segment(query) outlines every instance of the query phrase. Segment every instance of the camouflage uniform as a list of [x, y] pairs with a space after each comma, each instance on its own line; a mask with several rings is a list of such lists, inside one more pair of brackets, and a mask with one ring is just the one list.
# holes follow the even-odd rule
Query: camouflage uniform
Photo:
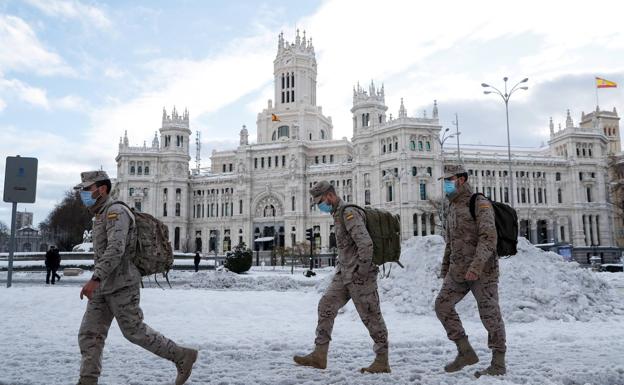
[[335, 274], [318, 305], [318, 321], [315, 344], [322, 345], [329, 343], [335, 319], [339, 311], [351, 298], [361, 319], [374, 342], [374, 353], [379, 354], [388, 353], [388, 332], [381, 312], [377, 286], [378, 267], [372, 263], [373, 244], [366, 228], [365, 215], [358, 208], [349, 207], [344, 210], [344, 227], [338, 215], [340, 208], [345, 202], [339, 201], [333, 212], [337, 246], [339, 250]]
[[136, 234], [134, 222], [125, 206], [115, 203], [109, 198], [90, 209], [95, 215], [93, 229], [94, 255], [94, 268], [93, 279], [100, 280], [100, 285], [88, 303], [79, 331], [78, 340], [82, 357], [80, 370], [81, 382], [96, 383], [101, 371], [102, 353], [106, 337], [112, 321], [114, 317], [122, 333], [128, 340], [150, 351], [159, 356], [175, 362], [180, 361], [184, 354], [184, 348], [179, 347], [172, 341], [152, 329], [143, 322], [143, 314], [139, 306], [140, 298], [140, 284], [141, 276], [134, 264], [129, 261], [129, 256], [133, 254], [136, 242]]
[[[446, 231], [446, 245], [442, 265], [443, 285], [435, 303], [435, 311], [445, 329], [450, 340], [458, 341], [467, 336], [454, 306], [464, 298], [468, 292], [472, 292], [477, 302], [481, 319], [488, 332], [488, 345], [490, 349], [502, 352], [506, 350], [505, 328], [498, 303], [498, 280], [499, 270], [496, 249], [497, 236], [492, 205], [490, 201], [482, 196], [477, 196], [475, 207], [476, 221], [470, 215], [469, 204], [472, 192], [467, 182], [458, 188], [456, 194], [451, 198], [447, 214]], [[466, 272], [472, 272], [478, 276], [477, 281], [465, 281]]]

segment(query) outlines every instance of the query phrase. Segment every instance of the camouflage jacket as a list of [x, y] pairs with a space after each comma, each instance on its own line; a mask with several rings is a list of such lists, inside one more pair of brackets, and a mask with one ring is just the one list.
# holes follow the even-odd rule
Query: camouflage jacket
[[94, 250], [94, 277], [100, 278], [100, 294], [109, 294], [121, 288], [140, 283], [141, 276], [138, 270], [130, 260], [130, 256], [134, 254], [136, 245], [136, 234], [134, 220], [124, 206], [114, 203], [110, 196], [95, 216], [92, 235]]
[[343, 211], [344, 223], [344, 227], [338, 215], [341, 209], [345, 204], [342, 200], [339, 200], [337, 207], [333, 210], [334, 226], [338, 251], [338, 256], [336, 265], [336, 272], [342, 274], [343, 282], [348, 283], [359, 277], [364, 280], [376, 278], [378, 267], [372, 263], [373, 249], [373, 243], [366, 227], [366, 218], [364, 213], [359, 209], [352, 207], [348, 207]]
[[470, 215], [469, 203], [473, 192], [467, 182], [458, 188], [457, 193], [450, 201], [446, 219], [446, 245], [442, 265], [442, 276], [450, 272], [452, 278], [458, 282], [463, 282], [468, 271], [472, 272], [480, 278], [498, 278], [498, 258], [496, 254], [497, 238], [493, 207], [489, 200], [480, 195], [476, 198], [475, 207], [476, 220]]

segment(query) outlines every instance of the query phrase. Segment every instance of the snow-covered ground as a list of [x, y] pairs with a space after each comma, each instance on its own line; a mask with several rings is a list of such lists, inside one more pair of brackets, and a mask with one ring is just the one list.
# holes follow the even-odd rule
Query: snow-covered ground
[[[332, 271], [322, 268], [316, 277], [305, 278], [300, 268], [292, 276], [289, 269], [254, 269], [248, 274], [239, 276], [226, 272], [202, 271], [198, 273], [175, 271], [170, 276], [174, 289], [163, 290], [149, 286], [142, 291], [142, 306], [147, 323], [180, 343], [200, 348], [200, 355], [189, 384], [276, 384], [280, 385], [317, 384], [498, 384], [624, 385], [624, 273], [594, 273], [523, 243], [519, 255], [501, 262], [501, 299], [508, 335], [508, 375], [503, 378], [474, 378], [472, 373], [488, 363], [487, 335], [474, 310], [474, 300], [468, 297], [458, 308], [481, 362], [469, 369], [449, 375], [441, 367], [454, 356], [455, 350], [435, 316], [432, 303], [442, 281], [436, 277], [443, 244], [437, 236], [409, 240], [404, 246], [404, 270], [393, 268], [390, 278], [379, 279], [382, 307], [390, 336], [392, 374], [360, 375], [359, 368], [373, 361], [372, 342], [350, 303], [337, 318], [330, 349], [328, 369], [322, 371], [295, 366], [291, 355], [309, 351], [313, 344], [317, 302]], [[42, 273], [16, 273], [14, 287], [5, 289], [6, 273], [0, 273], [0, 292], [0, 385], [71, 384], [76, 382], [80, 357], [76, 335], [86, 303], [79, 299], [79, 287], [89, 275], [63, 278], [58, 286], [45, 286]], [[100, 384], [171, 384], [176, 374], [173, 365], [127, 342], [114, 324], [107, 340]]]

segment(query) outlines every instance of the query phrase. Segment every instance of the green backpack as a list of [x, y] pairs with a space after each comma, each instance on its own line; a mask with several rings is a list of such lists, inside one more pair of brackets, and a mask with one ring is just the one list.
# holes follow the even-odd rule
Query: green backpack
[[122, 201], [117, 201], [113, 203], [121, 204], [129, 213], [134, 220], [137, 234], [136, 239], [136, 251], [130, 260], [137, 268], [142, 276], [146, 276], [159, 273], [162, 273], [168, 283], [168, 272], [172, 268], [174, 259], [171, 245], [168, 234], [168, 228], [162, 222], [151, 215], [135, 210]]
[[398, 216], [384, 210], [368, 207], [363, 208], [354, 204], [346, 204], [340, 208], [339, 215], [340, 220], [343, 226], [345, 226], [344, 217], [344, 209], [350, 207], [354, 207], [364, 212], [366, 219], [366, 228], [373, 242], [373, 263], [376, 265], [382, 265], [388, 262], [394, 262], [403, 267], [399, 260], [401, 252], [401, 237], [400, 222]]

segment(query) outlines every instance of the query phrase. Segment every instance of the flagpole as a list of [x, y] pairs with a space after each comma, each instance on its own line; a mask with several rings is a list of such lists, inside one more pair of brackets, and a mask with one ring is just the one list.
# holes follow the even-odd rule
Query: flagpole
[[595, 83], [594, 85], [596, 93], [596, 105], [598, 109], [599, 107], [599, 100], [598, 87], [596, 83], [596, 81], [593, 83]]

